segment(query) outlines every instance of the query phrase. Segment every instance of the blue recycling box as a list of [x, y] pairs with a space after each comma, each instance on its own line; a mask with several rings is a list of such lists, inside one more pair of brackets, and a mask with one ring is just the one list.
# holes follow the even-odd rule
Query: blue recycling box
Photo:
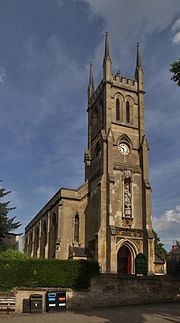
[[46, 295], [46, 311], [49, 312], [54, 312], [64, 310], [66, 309], [66, 293], [64, 292], [55, 291], [51, 292], [47, 292]]

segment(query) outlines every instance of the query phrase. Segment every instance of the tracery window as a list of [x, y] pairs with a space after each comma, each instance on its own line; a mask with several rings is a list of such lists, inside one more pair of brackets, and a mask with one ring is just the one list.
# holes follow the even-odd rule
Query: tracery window
[[80, 243], [79, 242], [79, 216], [77, 213], [74, 219], [74, 242]]

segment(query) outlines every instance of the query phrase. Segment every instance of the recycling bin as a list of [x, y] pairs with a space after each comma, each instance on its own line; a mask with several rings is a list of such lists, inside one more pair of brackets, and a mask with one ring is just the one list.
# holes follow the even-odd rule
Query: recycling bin
[[57, 299], [57, 311], [59, 311], [65, 309], [66, 309], [66, 293], [64, 292], [57, 292], [56, 301]]
[[30, 301], [30, 313], [41, 313], [42, 311], [42, 295], [38, 294], [32, 294], [29, 299]]
[[46, 311], [49, 312], [56, 311], [56, 292], [47, 292], [46, 295]]
[[56, 291], [46, 292], [46, 311], [49, 312], [55, 312], [60, 311], [64, 309], [66, 309], [66, 294], [67, 293], [63, 292]]

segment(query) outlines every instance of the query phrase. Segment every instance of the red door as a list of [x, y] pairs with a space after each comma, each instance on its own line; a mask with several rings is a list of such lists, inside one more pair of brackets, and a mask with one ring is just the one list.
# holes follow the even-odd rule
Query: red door
[[117, 257], [117, 269], [118, 273], [123, 274], [131, 274], [131, 254], [129, 248], [125, 247], [127, 246], [123, 246], [119, 249]]

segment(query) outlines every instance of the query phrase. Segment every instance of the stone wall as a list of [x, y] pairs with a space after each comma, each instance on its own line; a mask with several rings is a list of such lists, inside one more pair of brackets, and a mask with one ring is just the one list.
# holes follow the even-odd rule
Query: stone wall
[[[180, 278], [178, 279], [167, 277], [121, 277], [115, 274], [103, 274], [98, 277], [91, 280], [91, 289], [84, 291], [73, 291], [69, 289], [66, 289], [67, 309], [90, 308], [96, 307], [115, 306], [135, 304], [156, 303], [165, 302], [180, 301]], [[43, 295], [43, 311], [45, 311], [45, 295], [47, 291], [54, 290], [58, 291], [59, 290], [64, 291], [64, 289], [56, 289], [41, 288], [37, 289], [15, 289], [16, 297], [16, 313], [22, 313], [22, 307], [23, 299], [27, 299], [32, 294], [39, 294]]]

